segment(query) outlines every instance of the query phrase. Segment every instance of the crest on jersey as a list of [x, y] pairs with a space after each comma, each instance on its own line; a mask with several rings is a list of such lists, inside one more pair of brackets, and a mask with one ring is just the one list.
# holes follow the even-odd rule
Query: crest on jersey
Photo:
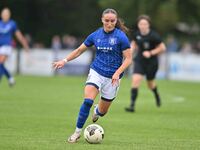
[[144, 42], [143, 45], [144, 49], [147, 49], [145, 50], [150, 49], [150, 43], [148, 42]]
[[117, 39], [115, 38], [109, 38], [109, 44], [111, 45], [115, 45], [117, 43]]

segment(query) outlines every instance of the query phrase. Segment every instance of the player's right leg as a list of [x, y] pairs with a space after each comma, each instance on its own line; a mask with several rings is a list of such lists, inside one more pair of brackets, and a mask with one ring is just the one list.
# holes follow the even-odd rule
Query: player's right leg
[[89, 115], [90, 109], [92, 107], [94, 99], [95, 99], [98, 93], [98, 89], [92, 85], [86, 85], [85, 90], [85, 97], [84, 101], [81, 106], [80, 109], [77, 121], [75, 132], [68, 138], [68, 142], [71, 143], [75, 143], [80, 138], [82, 129]]
[[142, 80], [143, 80], [143, 75], [138, 73], [134, 73], [132, 77], [132, 83], [131, 88], [132, 86], [131, 91], [131, 101], [130, 106], [125, 108], [126, 111], [129, 112], [134, 112], [135, 110], [135, 104], [137, 97], [138, 93], [138, 89], [140, 85]]
[[89, 115], [90, 109], [92, 106], [95, 99], [99, 92], [99, 83], [96, 81], [100, 81], [96, 75], [96, 73], [92, 70], [90, 70], [86, 84], [84, 92], [84, 101], [81, 106], [80, 109], [77, 121], [76, 126], [75, 132], [68, 138], [68, 142], [71, 143], [75, 143], [80, 138], [82, 129]]
[[149, 89], [151, 89], [154, 95], [156, 102], [157, 107], [160, 107], [161, 105], [161, 100], [160, 95], [158, 91], [158, 89], [156, 85], [155, 80], [148, 80], [147, 82]]
[[0, 80], [2, 76], [5, 75], [7, 77], [9, 85], [12, 86], [15, 84], [15, 80], [14, 79], [11, 75], [7, 69], [4, 65], [4, 64], [7, 59], [10, 54], [11, 56], [12, 50], [13, 49], [9, 46], [4, 46], [0, 47]]
[[[0, 54], [0, 80], [5, 73], [4, 72], [4, 65], [3, 65], [6, 59], [6, 58], [7, 57], [2, 54]], [[0, 51], [1, 53], [1, 49], [0, 47]]]
[[3, 75], [3, 70], [1, 64], [0, 65], [0, 82], [1, 80], [1, 79]]
[[154, 63], [150, 64], [149, 65], [147, 68], [147, 75], [146, 73], [147, 78], [147, 82], [149, 89], [151, 89], [154, 95], [156, 102], [156, 104], [159, 108], [161, 105], [161, 99], [155, 82], [156, 73], [158, 69], [158, 62], [152, 62]]

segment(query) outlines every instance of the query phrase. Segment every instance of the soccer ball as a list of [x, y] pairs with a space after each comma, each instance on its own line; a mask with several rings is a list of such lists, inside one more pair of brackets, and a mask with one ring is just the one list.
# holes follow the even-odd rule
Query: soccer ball
[[87, 142], [91, 144], [94, 144], [101, 143], [102, 139], [103, 141], [104, 135], [104, 131], [102, 127], [100, 125], [96, 124], [91, 124], [87, 126], [84, 131], [84, 137]]

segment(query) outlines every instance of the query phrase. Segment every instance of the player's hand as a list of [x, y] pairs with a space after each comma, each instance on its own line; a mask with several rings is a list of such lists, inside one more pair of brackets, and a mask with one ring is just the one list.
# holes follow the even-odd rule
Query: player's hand
[[58, 69], [62, 68], [65, 64], [64, 60], [59, 60], [61, 61], [53, 62], [53, 67], [54, 69]]
[[150, 51], [145, 51], [144, 50], [143, 55], [145, 58], [150, 58], [151, 56], [151, 55]]
[[30, 50], [28, 49], [26, 49], [24, 53], [27, 57], [30, 57]]
[[112, 85], [114, 86], [118, 86], [119, 84], [119, 75], [120, 74], [116, 73], [112, 76]]

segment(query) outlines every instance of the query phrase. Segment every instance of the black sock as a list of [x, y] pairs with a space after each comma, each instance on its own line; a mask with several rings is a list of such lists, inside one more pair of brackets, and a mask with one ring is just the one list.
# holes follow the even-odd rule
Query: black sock
[[131, 103], [130, 107], [133, 108], [134, 108], [136, 99], [138, 94], [138, 89], [136, 88], [132, 88], [131, 91]]
[[159, 104], [160, 106], [160, 97], [158, 92], [157, 87], [156, 87], [152, 89], [153, 92], [158, 106]]

